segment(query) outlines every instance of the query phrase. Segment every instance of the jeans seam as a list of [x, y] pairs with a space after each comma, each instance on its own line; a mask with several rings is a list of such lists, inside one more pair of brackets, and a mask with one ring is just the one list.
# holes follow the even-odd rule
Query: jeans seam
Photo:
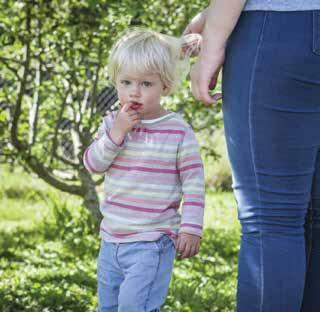
[[118, 253], [119, 255], [120, 244], [116, 244], [115, 248], [116, 247], [115, 253], [114, 257], [115, 255], [115, 260], [118, 266], [122, 273], [123, 273], [123, 270], [120, 264], [119, 260], [119, 256]]
[[154, 276], [152, 280], [152, 284], [151, 282], [150, 285], [148, 293], [146, 297], [145, 307], [144, 308], [145, 312], [148, 312], [146, 311], [148, 302], [149, 302], [150, 296], [151, 291], [155, 281], [155, 277], [157, 276], [159, 270], [160, 264], [160, 258], [162, 253], [160, 249], [158, 251], [158, 259], [157, 268], [156, 268]]
[[260, 307], [258, 311], [263, 312], [263, 303], [264, 285], [263, 262], [263, 252], [261, 226], [261, 218], [260, 220], [261, 212], [261, 196], [260, 191], [258, 186], [258, 182], [257, 169], [254, 154], [253, 134], [252, 127], [252, 102], [253, 87], [255, 75], [255, 71], [258, 61], [260, 51], [263, 43], [265, 27], [266, 27], [266, 22], [269, 15], [268, 12], [265, 12], [263, 23], [261, 29], [259, 40], [256, 51], [253, 65], [252, 69], [251, 76], [249, 91], [248, 119], [249, 123], [249, 132], [250, 150], [253, 164], [254, 172], [256, 183], [259, 202], [259, 218], [258, 225], [260, 229], [258, 234], [260, 237], [260, 261], [261, 265], [260, 278]]
[[320, 55], [320, 11], [313, 11], [313, 32], [313, 53], [317, 54], [315, 55]]

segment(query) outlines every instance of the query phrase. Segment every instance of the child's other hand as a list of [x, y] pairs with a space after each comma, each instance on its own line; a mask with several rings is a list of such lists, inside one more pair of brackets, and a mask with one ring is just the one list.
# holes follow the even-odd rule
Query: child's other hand
[[200, 237], [196, 235], [191, 234], [182, 232], [178, 234], [177, 247], [177, 252], [180, 258], [187, 258], [191, 257], [195, 255], [199, 252], [200, 244]]

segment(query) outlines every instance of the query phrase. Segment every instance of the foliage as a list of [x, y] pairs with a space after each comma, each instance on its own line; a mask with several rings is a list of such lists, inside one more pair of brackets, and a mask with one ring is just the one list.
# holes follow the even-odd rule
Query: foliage
[[232, 180], [229, 161], [228, 158], [226, 144], [223, 131], [223, 127], [217, 131], [216, 130], [214, 134], [211, 141], [215, 149], [219, 156], [217, 157], [207, 157], [205, 163], [205, 175], [206, 185], [217, 190], [228, 191], [232, 191]]
[[[36, 173], [40, 178], [61, 191], [82, 197], [84, 205], [90, 210], [98, 225], [100, 217], [98, 209], [98, 197], [94, 187], [102, 182], [101, 178], [92, 177], [83, 167], [82, 158], [85, 149], [91, 142], [103, 115], [114, 103], [101, 97], [106, 92], [113, 93], [106, 74], [108, 54], [111, 46], [122, 31], [131, 26], [142, 26], [179, 37], [190, 19], [203, 8], [206, 4], [199, 0], [191, 2], [167, 0], [163, 1], [103, 0], [30, 1], [26, 0], [0, 0], [0, 145], [0, 162], [21, 165]], [[217, 157], [212, 142], [212, 135], [222, 121], [219, 107], [206, 107], [196, 101], [191, 95], [187, 82], [184, 82], [182, 89], [165, 100], [164, 105], [168, 108], [180, 112], [198, 134], [204, 157], [209, 156]]]

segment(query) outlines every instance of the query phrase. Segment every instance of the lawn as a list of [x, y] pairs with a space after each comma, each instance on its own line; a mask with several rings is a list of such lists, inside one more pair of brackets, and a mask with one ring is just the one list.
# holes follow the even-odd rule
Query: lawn
[[[96, 258], [99, 246], [98, 234], [93, 232], [90, 217], [85, 209], [81, 207], [81, 199], [57, 191], [38, 179], [17, 169], [14, 173], [2, 166], [0, 172], [0, 311], [5, 312], [53, 312], [57, 311], [72, 312], [94, 312], [96, 307]], [[209, 189], [206, 196], [205, 231], [200, 254], [190, 260], [177, 260], [174, 271], [167, 300], [162, 310], [168, 312], [212, 312], [217, 311], [221, 312], [234, 311], [235, 305], [235, 294], [239, 229], [236, 217], [236, 206], [231, 193], [216, 193]]]

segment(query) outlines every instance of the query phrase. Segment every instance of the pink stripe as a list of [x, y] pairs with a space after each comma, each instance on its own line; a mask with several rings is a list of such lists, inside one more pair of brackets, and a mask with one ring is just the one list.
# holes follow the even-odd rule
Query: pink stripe
[[143, 128], [135, 128], [131, 131], [136, 132], [153, 133], [170, 134], [180, 134], [185, 135], [185, 131], [179, 130], [174, 130], [170, 129], [166, 130], [155, 130]]
[[199, 156], [191, 155], [193, 156], [186, 156], [179, 159], [180, 164], [181, 163], [189, 161], [197, 160], [197, 161], [199, 160]]
[[166, 166], [175, 165], [175, 161], [164, 161], [160, 160], [144, 159], [135, 158], [135, 159], [130, 158], [121, 156], [118, 156], [115, 160], [115, 161], [131, 163], [138, 163], [153, 164], [162, 165]]
[[[143, 219], [152, 220], [152, 222], [156, 222], [159, 223], [163, 222], [176, 215], [176, 210], [178, 209], [171, 209], [163, 212], [157, 215], [156, 215], [152, 213], [146, 213], [143, 211], [132, 210], [126, 209], [119, 209], [119, 207], [115, 206], [108, 206], [106, 209], [106, 213], [112, 214], [132, 219], [133, 217], [136, 219]], [[103, 214], [104, 212], [104, 208], [103, 206], [101, 210]]]
[[185, 198], [193, 198], [202, 199], [205, 197], [203, 195], [197, 194], [189, 194], [185, 195]]
[[180, 171], [184, 171], [196, 168], [201, 168], [202, 166], [202, 164], [194, 164], [192, 165], [186, 166], [181, 168]]
[[102, 227], [100, 227], [100, 230], [104, 231], [102, 232], [106, 232], [106, 233], [115, 237], [123, 237], [132, 235], [137, 234], [139, 233], [137, 232], [121, 233], [113, 233], [111, 234]]
[[179, 183], [178, 176], [179, 175], [158, 175], [156, 179], [154, 177], [147, 173], [144, 174], [142, 173], [133, 177], [129, 177], [126, 173], [125, 171], [121, 171], [116, 169], [110, 168], [110, 174], [112, 174], [112, 177], [116, 179], [119, 178], [127, 177], [128, 180], [134, 178], [135, 183], [136, 182], [149, 183], [154, 185], [158, 185], [164, 183], [167, 185], [174, 185], [178, 183]]
[[132, 210], [141, 211], [153, 213], [161, 213], [169, 209], [177, 209], [180, 207], [178, 206], [170, 205], [170, 206], [164, 209], [146, 208], [129, 205], [124, 204], [112, 201], [105, 200], [107, 201], [104, 201], [108, 204], [109, 204], [117, 206], [124, 208], [130, 209]]
[[91, 164], [89, 160], [89, 158], [88, 153], [89, 149], [88, 147], [85, 151], [84, 155], [84, 159], [85, 163], [87, 166], [88, 168], [89, 166], [90, 171], [94, 173], [100, 173], [104, 171], [101, 171], [101, 172], [94, 169]]
[[192, 202], [190, 201], [188, 202], [184, 202], [183, 205], [186, 206], [195, 206], [203, 208], [203, 203], [196, 202]]
[[152, 199], [140, 198], [124, 195], [116, 195], [115, 194], [114, 199], [126, 201], [133, 203], [147, 204], [156, 205], [173, 205], [175, 206], [180, 205], [180, 201], [177, 201], [173, 202], [170, 200], [158, 200]]
[[178, 170], [172, 169], [157, 169], [144, 167], [136, 166], [128, 167], [130, 166], [122, 166], [114, 164], [113, 164], [109, 167], [114, 168], [121, 170], [131, 171], [131, 170], [147, 172], [160, 173], [178, 174]]
[[190, 179], [193, 178], [199, 178], [199, 172], [197, 171], [183, 171], [185, 172], [180, 172], [180, 176], [182, 179], [182, 180], [187, 177]]
[[203, 228], [203, 226], [195, 224], [185, 223], [183, 223], [179, 226], [182, 227], [191, 227], [201, 229]]

